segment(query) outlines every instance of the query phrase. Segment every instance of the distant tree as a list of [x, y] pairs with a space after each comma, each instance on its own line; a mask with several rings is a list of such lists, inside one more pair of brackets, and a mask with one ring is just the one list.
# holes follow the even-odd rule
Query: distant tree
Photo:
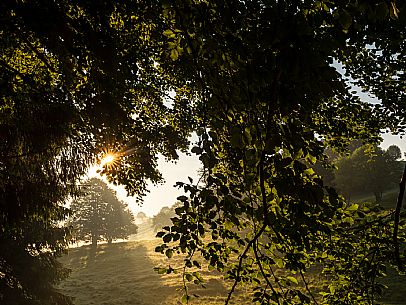
[[168, 207], [166, 206], [162, 208], [161, 209], [158, 214], [154, 215], [152, 219], [152, 221], [153, 227], [156, 232], [162, 229], [163, 227], [172, 225], [172, 220], [170, 219], [176, 216], [176, 214], [175, 209], [181, 205], [181, 203], [175, 203], [175, 205]]
[[134, 223], [134, 218], [132, 214], [128, 209], [127, 205], [116, 198], [116, 193], [112, 190], [101, 180], [96, 178], [92, 178], [85, 183], [85, 189], [84, 194], [72, 202], [71, 207], [73, 214], [70, 224], [74, 227], [76, 234], [76, 240], [91, 241], [92, 245], [96, 246], [98, 241], [106, 240], [110, 243], [114, 240], [119, 238], [126, 239], [128, 236], [137, 232], [137, 227]]
[[136, 215], [136, 219], [142, 222], [144, 222], [148, 217], [144, 212], [140, 212]]
[[350, 156], [341, 158], [336, 162], [337, 168], [335, 175], [335, 182], [337, 187], [345, 196], [350, 197], [354, 195], [365, 193], [373, 193], [377, 202], [381, 201], [383, 192], [392, 188], [396, 182], [400, 180], [402, 164], [398, 160], [401, 156], [401, 152], [398, 146], [392, 145], [386, 151], [377, 146], [369, 145], [358, 147]]
[[[328, 146], [324, 149], [325, 157], [327, 157], [323, 160], [317, 161], [312, 167], [315, 172], [320, 176], [321, 176], [323, 181], [324, 185], [333, 187], [336, 185], [335, 178], [335, 173], [336, 171], [334, 165], [340, 158], [341, 154]], [[346, 150], [351, 154], [357, 149], [362, 146], [362, 141], [357, 139], [349, 142], [348, 147], [347, 145]]]

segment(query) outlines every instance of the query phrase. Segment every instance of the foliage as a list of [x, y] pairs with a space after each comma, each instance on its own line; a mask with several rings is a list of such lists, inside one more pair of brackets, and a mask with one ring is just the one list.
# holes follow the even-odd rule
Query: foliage
[[72, 219], [69, 224], [74, 227], [76, 239], [87, 242], [90, 240], [95, 247], [98, 241], [105, 240], [110, 243], [114, 240], [119, 239], [127, 239], [132, 234], [137, 233], [137, 227], [134, 223], [134, 218], [132, 213], [128, 210], [127, 205], [117, 199], [115, 192], [109, 188], [105, 182], [97, 178], [92, 178], [83, 184], [84, 188], [84, 194], [73, 201], [71, 205], [72, 215]]
[[[394, 262], [393, 243], [389, 237], [394, 223], [388, 215], [372, 207], [347, 204], [332, 188], [326, 187], [310, 166], [325, 159], [325, 146], [342, 150], [355, 139], [376, 143], [383, 128], [402, 133], [405, 123], [404, 90], [405, 28], [405, 3], [378, 0], [284, 1], [199, 1], [87, 1], [19, 1], [7, 0], [0, 3], [0, 65], [1, 85], [0, 158], [1, 194], [0, 227], [11, 234], [13, 243], [22, 232], [31, 239], [23, 224], [40, 220], [48, 225], [63, 214], [56, 212], [66, 196], [76, 192], [76, 182], [90, 164], [99, 158], [103, 149], [117, 153], [118, 163], [101, 171], [112, 181], [126, 185], [128, 193], [140, 197], [145, 194], [147, 179], [157, 183], [162, 178], [156, 168], [158, 152], [168, 159], [177, 159], [177, 149], [186, 150], [188, 133], [196, 129], [199, 139], [192, 151], [203, 161], [205, 185], [179, 184], [187, 194], [178, 198], [182, 203], [173, 226], [161, 234], [165, 243], [157, 249], [170, 257], [178, 250], [189, 254], [185, 268], [201, 265], [191, 257], [199, 253], [215, 268], [226, 273], [234, 282], [228, 298], [240, 282], [253, 284], [254, 300], [266, 304], [323, 303], [330, 304], [371, 304], [380, 290], [375, 278], [383, 275], [383, 267]], [[318, 267], [332, 281], [320, 291], [311, 291], [304, 275], [312, 267]], [[350, 75], [354, 82], [380, 99], [381, 103], [373, 104], [363, 101], [348, 85]], [[199, 273], [186, 272], [183, 279], [203, 282]], [[396, 242], [404, 243], [404, 232], [400, 231]], [[344, 75], [337, 71], [338, 64], [343, 65]], [[276, 273], [276, 269], [286, 269], [285, 273]], [[47, 252], [48, 243], [40, 249]]]
[[142, 221], [146, 221], [144, 220], [148, 218], [146, 214], [143, 212], [139, 212], [136, 216], [136, 218]]
[[403, 164], [397, 160], [401, 157], [401, 152], [398, 146], [392, 145], [386, 151], [376, 146], [363, 146], [355, 150], [350, 156], [339, 159], [336, 164], [338, 168], [335, 174], [335, 180], [337, 188], [350, 198], [352, 195], [369, 193], [375, 196], [376, 202], [380, 203], [382, 199], [382, 193], [386, 190], [393, 188], [400, 180], [402, 174]]
[[[379, 44], [381, 54], [400, 65], [399, 70], [405, 69], [402, 60], [396, 61], [399, 48], [386, 48], [380, 39], [387, 43], [391, 36], [389, 29], [394, 29], [395, 35], [404, 31], [405, 19], [397, 18], [397, 4], [377, 1], [208, 1], [174, 1], [163, 5], [167, 26], [167, 56], [172, 58], [175, 71], [194, 71], [188, 75], [191, 87], [202, 92], [202, 121], [198, 131], [199, 141], [192, 150], [203, 161], [207, 185], [179, 184], [187, 194], [178, 198], [184, 205], [178, 209], [172, 226], [159, 233], [164, 243], [155, 250], [171, 257], [176, 253], [186, 253], [184, 281], [202, 284], [203, 280], [197, 272], [188, 271], [201, 265], [200, 259], [207, 260], [212, 268], [225, 273], [227, 278], [234, 281], [227, 300], [228, 305], [237, 284], [242, 283], [253, 285], [253, 301], [263, 304], [373, 304], [382, 289], [376, 279], [384, 275], [387, 264], [393, 264], [402, 270], [404, 261], [396, 260], [392, 239], [393, 223], [391, 213], [372, 206], [346, 203], [331, 187], [326, 187], [310, 166], [327, 158], [324, 153], [326, 145], [341, 151], [355, 139], [376, 144], [381, 129], [386, 127], [402, 131], [403, 113], [389, 98], [379, 106], [365, 102], [347, 84], [348, 79], [337, 71], [334, 60], [341, 61], [347, 71], [353, 72], [358, 65], [352, 61], [370, 45]], [[309, 289], [306, 273], [317, 267], [326, 278], [326, 286]], [[360, 83], [371, 70], [384, 78], [386, 68], [365, 66]], [[185, 283], [185, 302], [191, 298]], [[380, 37], [370, 30], [380, 26]], [[404, 229], [397, 241], [404, 243]], [[174, 272], [169, 265], [165, 273]]]
[[[126, 184], [128, 192], [140, 198], [145, 194], [147, 179], [155, 183], [162, 179], [156, 168], [158, 152], [169, 159], [177, 159], [177, 149], [186, 149], [188, 132], [193, 125], [191, 117], [192, 107], [186, 107], [185, 96], [192, 96], [185, 90], [167, 106], [163, 100], [170, 87], [169, 80], [154, 63], [159, 61], [162, 31], [157, 7], [146, 1], [105, 1], [96, 4], [92, 1], [6, 1], [0, 2], [0, 215], [1, 244], [0, 257], [0, 276], [2, 301], [13, 295], [12, 304], [41, 302], [61, 305], [66, 301], [56, 297], [51, 288], [65, 273], [55, 261], [67, 243], [68, 233], [60, 234], [54, 227], [66, 218], [67, 212], [61, 207], [68, 196], [77, 194], [76, 183], [85, 173], [90, 164], [97, 162], [105, 150], [112, 150], [119, 155], [122, 162], [104, 173], [117, 182]], [[45, 263], [50, 276], [42, 276], [34, 271], [43, 268]], [[38, 235], [46, 237], [39, 243], [30, 227], [38, 228]], [[34, 245], [44, 255], [33, 255], [31, 249]], [[27, 259], [19, 259], [23, 254]]]
[[[66, 236], [70, 234], [66, 228], [62, 228], [57, 224], [63, 219], [59, 216], [51, 216], [50, 219], [39, 218], [36, 220], [31, 219], [25, 221], [23, 225], [18, 226], [18, 229], [2, 231], [0, 235], [0, 266], [1, 270], [0, 285], [0, 304], [41, 305], [71, 304], [70, 298], [66, 297], [53, 287], [54, 284], [66, 278], [69, 274], [69, 270], [56, 260], [57, 257], [62, 255], [67, 245]], [[62, 216], [62, 208], [58, 208], [55, 212]]]

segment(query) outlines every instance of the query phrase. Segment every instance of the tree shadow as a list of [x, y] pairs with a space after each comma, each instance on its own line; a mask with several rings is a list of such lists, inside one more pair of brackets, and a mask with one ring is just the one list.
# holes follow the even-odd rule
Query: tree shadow
[[154, 263], [149, 259], [146, 246], [142, 243], [134, 242], [128, 243], [117, 243], [109, 245], [100, 245], [95, 249], [89, 246], [85, 246], [77, 249], [72, 249], [69, 254], [61, 259], [62, 263], [72, 270], [71, 276], [58, 286], [61, 292], [72, 297], [75, 305], [122, 305], [126, 304], [137, 305], [145, 305], [166, 304], [167, 296], [166, 290], [161, 277], [153, 271]]

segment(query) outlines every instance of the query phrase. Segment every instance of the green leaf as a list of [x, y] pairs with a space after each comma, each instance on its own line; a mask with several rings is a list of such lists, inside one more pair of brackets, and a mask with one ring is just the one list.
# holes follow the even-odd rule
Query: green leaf
[[167, 269], [166, 268], [158, 267], [154, 267], [154, 268], [153, 270], [159, 274], [166, 274]]
[[177, 50], [178, 49], [172, 49], [170, 53], [170, 58], [174, 61], [176, 61], [178, 58], [179, 54]]
[[174, 38], [175, 36], [175, 34], [172, 30], [168, 29], [169, 30], [165, 30], [163, 33], [163, 35], [167, 36], [169, 38]]
[[186, 280], [190, 282], [191, 281], [193, 280], [193, 275], [189, 273], [186, 273], [185, 276]]
[[290, 276], [287, 276], [286, 279], [291, 282], [295, 284], [298, 284], [298, 280], [294, 277]]
[[188, 303], [190, 299], [190, 296], [186, 294], [184, 294], [181, 299], [182, 303]]
[[350, 205], [350, 206], [346, 208], [346, 210], [351, 212], [356, 211], [358, 210], [359, 206], [358, 204], [354, 204]]
[[348, 12], [347, 10], [343, 9], [342, 9], [339, 14], [339, 21], [342, 26], [344, 30], [348, 30], [350, 27], [352, 23], [352, 17]]
[[172, 249], [168, 249], [165, 251], [165, 255], [169, 258], [172, 258], [173, 256], [173, 250]]

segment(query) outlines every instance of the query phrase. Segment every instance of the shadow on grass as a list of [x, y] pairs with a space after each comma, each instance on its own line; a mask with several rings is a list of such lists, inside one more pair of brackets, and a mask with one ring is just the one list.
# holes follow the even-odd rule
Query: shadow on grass
[[110, 245], [101, 245], [94, 249], [88, 246], [70, 250], [69, 254], [61, 259], [62, 263], [72, 270], [71, 276], [59, 286], [60, 291], [74, 298], [74, 304], [79, 305], [121, 305], [128, 304], [135, 305], [166, 304], [167, 292], [164, 286], [162, 286], [162, 279], [153, 270], [154, 265], [148, 257], [147, 248], [142, 243], [118, 243]]

